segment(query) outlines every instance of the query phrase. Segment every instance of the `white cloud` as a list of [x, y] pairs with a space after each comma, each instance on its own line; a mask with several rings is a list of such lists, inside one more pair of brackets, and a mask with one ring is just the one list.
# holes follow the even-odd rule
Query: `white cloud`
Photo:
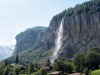
[[15, 46], [16, 42], [16, 40], [12, 40], [14, 41], [5, 42], [7, 43], [0, 41], [1, 42], [0, 46], [10, 46], [8, 47], [13, 46]]

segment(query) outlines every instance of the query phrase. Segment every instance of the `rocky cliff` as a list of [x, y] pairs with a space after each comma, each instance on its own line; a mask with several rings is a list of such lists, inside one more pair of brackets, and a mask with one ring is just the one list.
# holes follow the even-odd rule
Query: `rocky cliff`
[[55, 44], [56, 43], [54, 43], [57, 37], [57, 29], [59, 28], [62, 18], [64, 18], [64, 22], [63, 27], [64, 28], [63, 33], [63, 43], [61, 49], [59, 53], [60, 57], [62, 56], [65, 57], [72, 58], [76, 53], [81, 52], [85, 52], [90, 48], [91, 48], [95, 47], [100, 48], [100, 33], [99, 35], [100, 31], [100, 8], [99, 3], [100, 5], [100, 0], [91, 0], [93, 1], [89, 1], [84, 3], [80, 5], [77, 5], [73, 8], [69, 8], [71, 9], [66, 10], [59, 14], [53, 17], [47, 30], [39, 35], [36, 45], [37, 46], [41, 47], [46, 50], [52, 50], [50, 49], [54, 48]]
[[43, 27], [37, 26], [39, 27], [30, 28], [26, 30], [23, 32], [22, 32], [16, 36], [16, 44], [15, 48], [14, 53], [18, 53], [23, 51], [33, 46], [34, 46], [35, 43], [37, 39], [39, 33], [45, 30], [46, 28], [47, 27]]
[[[23, 61], [26, 61], [27, 58], [29, 61], [37, 62], [35, 61], [42, 61], [46, 59], [51, 57], [53, 53], [53, 49], [55, 46], [55, 41], [57, 37], [57, 29], [59, 28], [62, 18], [64, 18], [63, 27], [64, 28], [63, 33], [62, 45], [58, 55], [59, 55], [59, 57], [71, 58], [77, 53], [81, 52], [85, 52], [90, 48], [91, 48], [95, 47], [100, 48], [100, 0], [91, 0], [93, 1], [86, 2], [80, 5], [77, 5], [73, 8], [69, 8], [71, 9], [66, 10], [59, 14], [53, 17], [48, 28], [43, 32], [41, 32], [38, 36], [38, 38], [36, 35], [35, 41], [33, 38], [34, 34], [31, 38], [27, 35], [23, 38], [25, 38], [29, 37], [31, 39], [25, 39], [23, 40], [25, 41], [33, 39], [33, 40], [32, 44], [29, 43], [25, 44], [26, 43], [22, 41], [23, 39], [20, 39], [20, 42], [22, 43], [17, 43], [16, 48], [22, 48], [20, 49], [16, 49], [19, 50], [25, 50], [23, 53], [22, 51], [19, 55], [22, 59]], [[22, 45], [24, 44], [24, 46], [20, 47], [17, 47]], [[26, 50], [25, 49], [27, 49], [24, 47], [28, 47], [29, 49]], [[33, 47], [29, 48], [31, 45]], [[26, 45], [28, 44], [28, 46]]]
[[[80, 14], [79, 14], [71, 16], [65, 16], [64, 20], [63, 29], [64, 27], [63, 38], [63, 42], [62, 47], [60, 53], [61, 54], [67, 57], [72, 57], [75, 53], [80, 52], [86, 52], [89, 48], [96, 47], [100, 48], [100, 33], [99, 35], [100, 31], [100, 13], [98, 12], [95, 13], [91, 14], [86, 13]], [[50, 50], [53, 46], [54, 48], [55, 43], [54, 45], [55, 40], [57, 37], [56, 38], [57, 33], [56, 32], [59, 27], [61, 20], [62, 19], [57, 16], [55, 16], [51, 21], [50, 25], [46, 31], [40, 34], [37, 41], [36, 46], [41, 47], [46, 50]]]

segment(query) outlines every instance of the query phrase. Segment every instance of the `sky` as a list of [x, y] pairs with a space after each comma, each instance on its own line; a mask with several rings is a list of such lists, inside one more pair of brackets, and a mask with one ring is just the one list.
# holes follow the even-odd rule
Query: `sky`
[[25, 30], [28, 28], [31, 28], [37, 26], [43, 26], [48, 27], [51, 19], [52, 19], [53, 16], [63, 11], [64, 10], [70, 8], [68, 7], [73, 7], [77, 4], [80, 4], [86, 1], [90, 1], [88, 0], [0, 0], [0, 45], [12, 45], [16, 43], [15, 38], [16, 35]]

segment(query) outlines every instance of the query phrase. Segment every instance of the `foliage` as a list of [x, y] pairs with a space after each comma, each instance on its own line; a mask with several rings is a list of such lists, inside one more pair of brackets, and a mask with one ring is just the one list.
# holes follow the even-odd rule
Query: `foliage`
[[83, 54], [77, 54], [76, 56], [75, 54], [74, 61], [75, 66], [74, 70], [78, 72], [82, 72], [84, 68], [85, 64], [85, 55]]
[[6, 67], [6, 69], [4, 73], [4, 75], [8, 75], [9, 71], [9, 67]]
[[100, 60], [100, 53], [95, 52], [93, 51], [89, 51], [86, 55], [86, 62], [88, 67], [92, 69], [94, 69], [99, 68]]
[[96, 70], [95, 70], [91, 72], [91, 75], [100, 75], [100, 69]]
[[36, 68], [38, 68], [38, 63], [35, 63], [34, 66]]
[[38, 72], [38, 75], [47, 75], [47, 71], [45, 69], [41, 68]]
[[33, 73], [34, 71], [34, 64], [32, 62], [30, 65], [30, 72]]
[[[23, 62], [24, 64], [26, 64], [26, 65], [29, 64], [31, 61], [32, 63], [37, 63], [37, 62], [40, 62], [43, 63], [44, 60], [47, 60], [51, 55], [52, 54], [52, 50], [44, 50], [42, 48], [35, 49], [35, 47], [33, 47], [27, 50], [21, 52], [22, 52], [18, 53], [18, 56], [19, 56], [19, 61]], [[10, 63], [14, 63], [16, 57], [16, 55], [13, 56], [14, 56], [8, 59]], [[34, 67], [35, 67], [35, 64]], [[35, 50], [34, 49], [35, 49]]]
[[3, 62], [5, 62], [5, 66], [9, 65], [8, 64], [8, 60], [7, 59]]
[[[66, 13], [67, 17], [68, 16], [75, 14], [88, 13], [100, 12], [100, 0], [90, 0], [92, 1], [85, 2], [82, 4], [78, 4], [73, 8], [69, 8]], [[91, 6], [91, 7], [90, 8], [90, 6]]]
[[73, 71], [73, 68], [71, 63], [69, 62], [60, 61], [56, 61], [53, 65], [53, 70], [56, 70], [57, 72], [57, 70], [65, 72], [69, 72], [68, 73]]
[[27, 70], [27, 75], [31, 75], [30, 69], [31, 69], [29, 64]]
[[85, 74], [88, 75], [89, 73], [89, 69], [87, 68], [85, 68], [84, 71]]
[[61, 19], [65, 16], [71, 16], [84, 13], [92, 14], [90, 13], [100, 12], [100, 0], [90, 0], [92, 1], [88, 1], [81, 4], [77, 4], [73, 9], [73, 7], [69, 8], [66, 10], [66, 9], [62, 12], [55, 16], [55, 17], [59, 17]]
[[16, 75], [19, 75], [20, 70], [19, 69], [17, 66], [15, 70]]
[[67, 72], [64, 72], [63, 75], [68, 75]]
[[[82, 72], [82, 70], [84, 69], [86, 73], [89, 72], [87, 71], [88, 68], [89, 70], [92, 69], [93, 70], [93, 69], [98, 69], [100, 64], [100, 51], [99, 51], [100, 49], [97, 48], [92, 48], [88, 50], [88, 52], [86, 54], [77, 54], [77, 55], [75, 55], [75, 57], [74, 57], [74, 64], [75, 64], [75, 66], [74, 69], [76, 72]], [[84, 68], [85, 68], [85, 69]]]
[[19, 63], [19, 59], [18, 54], [17, 54], [15, 62], [17, 65]]
[[64, 63], [65, 65], [65, 72], [69, 73], [73, 71], [73, 67], [71, 63], [70, 62], [66, 62]]
[[93, 51], [99, 53], [100, 53], [100, 49], [98, 48], [90, 48], [89, 51]]

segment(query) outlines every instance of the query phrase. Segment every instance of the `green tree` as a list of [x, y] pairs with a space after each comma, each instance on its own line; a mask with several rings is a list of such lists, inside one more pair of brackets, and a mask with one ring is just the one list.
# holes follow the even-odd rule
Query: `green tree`
[[56, 61], [53, 65], [53, 70], [57, 70], [65, 72], [72, 72], [73, 68], [71, 63], [70, 62], [60, 61]]
[[100, 53], [100, 49], [98, 48], [93, 48], [89, 49], [89, 51], [93, 51], [99, 53]]
[[79, 72], [83, 71], [85, 64], [85, 55], [83, 54], [79, 54], [75, 55], [74, 59], [75, 69], [78, 73]]
[[72, 62], [65, 62], [64, 65], [65, 63], [64, 70], [65, 72], [69, 73], [73, 71], [73, 67], [71, 63]]
[[47, 66], [50, 66], [51, 63], [49, 59], [47, 61]]
[[89, 73], [89, 69], [87, 68], [85, 68], [84, 71], [85, 74], [88, 75]]
[[17, 65], [19, 63], [19, 59], [18, 54], [17, 54], [15, 62]]
[[30, 69], [30, 65], [28, 65], [27, 71], [27, 75], [31, 75]]
[[30, 65], [30, 71], [31, 73], [34, 72], [34, 64], [32, 62]]
[[4, 75], [8, 75], [9, 71], [9, 67], [6, 67], [6, 70], [4, 71]]
[[38, 63], [35, 63], [34, 66], [36, 68], [38, 68]]
[[8, 60], [3, 61], [5, 62], [5, 66], [9, 65], [8, 64]]
[[89, 51], [86, 55], [86, 63], [88, 67], [88, 68], [92, 69], [99, 68], [100, 60], [100, 53], [98, 53], [94, 51]]
[[19, 70], [18, 66], [15, 70], [16, 75], [19, 75], [20, 70]]
[[39, 75], [47, 75], [47, 71], [45, 69], [41, 68], [40, 69], [38, 72]]
[[57, 63], [53, 63], [52, 66], [53, 66], [53, 70], [57, 71], [58, 69], [59, 71], [58, 64]]

